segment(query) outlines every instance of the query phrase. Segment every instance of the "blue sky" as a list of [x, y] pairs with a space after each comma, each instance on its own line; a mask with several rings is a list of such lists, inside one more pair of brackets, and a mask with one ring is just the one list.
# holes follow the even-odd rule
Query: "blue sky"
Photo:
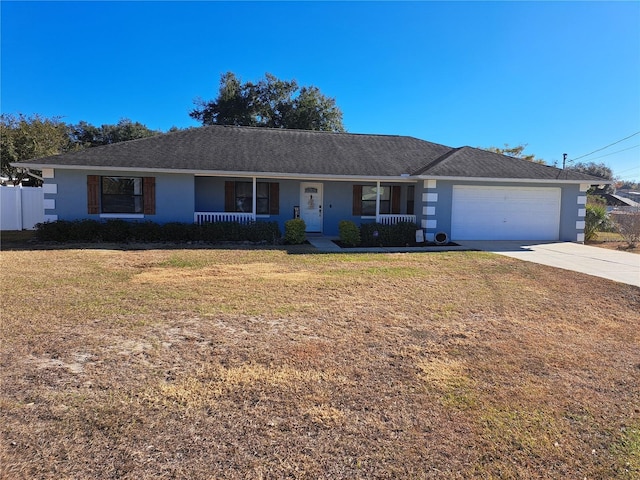
[[282, 79], [296, 79], [300, 85], [314, 85], [337, 101], [344, 114], [344, 123], [349, 132], [408, 135], [454, 147], [466, 145], [483, 147], [528, 144], [527, 150], [551, 164], [562, 161], [563, 152], [574, 159], [629, 136], [633, 137], [580, 160], [607, 163], [621, 179], [640, 179], [640, 132], [640, 104], [640, 2], [159, 2], [1, 2], [1, 111], [62, 117], [65, 122], [115, 123], [125, 117], [157, 130], [198, 125], [187, 115], [196, 97], [215, 98], [221, 73], [232, 71], [244, 80], [256, 81], [269, 72]]

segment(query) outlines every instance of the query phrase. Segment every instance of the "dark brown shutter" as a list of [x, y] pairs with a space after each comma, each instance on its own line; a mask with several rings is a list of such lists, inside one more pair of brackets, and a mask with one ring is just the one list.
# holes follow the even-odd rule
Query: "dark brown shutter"
[[415, 197], [415, 186], [410, 184], [407, 188], [407, 209], [406, 213], [409, 215], [413, 215], [414, 213]]
[[391, 212], [389, 213], [396, 214], [401, 213], [401, 186], [392, 186], [391, 195]]
[[235, 182], [231, 181], [225, 181], [225, 212], [235, 212]]
[[100, 177], [96, 175], [87, 175], [87, 206], [89, 214], [96, 214], [100, 213]]
[[362, 185], [353, 185], [353, 197], [352, 214], [355, 216], [360, 216], [362, 213]]
[[269, 215], [279, 215], [279, 183], [269, 183]]
[[155, 187], [155, 177], [143, 177], [143, 213], [146, 215], [155, 215], [156, 211], [155, 198], [156, 198]]

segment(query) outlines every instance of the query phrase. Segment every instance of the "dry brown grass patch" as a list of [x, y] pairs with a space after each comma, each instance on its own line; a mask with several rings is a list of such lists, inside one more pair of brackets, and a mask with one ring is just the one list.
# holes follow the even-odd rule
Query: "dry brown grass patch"
[[3, 268], [0, 416], [0, 478], [494, 478], [636, 478], [639, 474], [640, 376], [639, 288], [478, 252], [386, 255], [289, 255], [283, 250], [77, 250], [0, 252]]

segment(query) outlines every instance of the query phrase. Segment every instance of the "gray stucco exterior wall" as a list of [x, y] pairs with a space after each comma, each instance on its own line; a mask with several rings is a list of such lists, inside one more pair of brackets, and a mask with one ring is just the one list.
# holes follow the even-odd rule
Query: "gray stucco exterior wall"
[[[156, 180], [156, 215], [127, 215], [121, 217], [160, 223], [179, 222], [190, 223], [194, 221], [194, 212], [225, 212], [225, 180], [252, 181], [251, 177], [235, 178], [231, 177], [197, 176], [190, 174], [152, 174], [148, 172], [88, 171], [65, 169], [44, 169], [45, 221], [113, 218], [113, 215], [87, 214], [87, 175], [134, 177], [154, 176]], [[583, 241], [587, 185], [532, 182], [505, 182], [438, 180], [420, 180], [414, 184], [407, 182], [383, 182], [382, 185], [401, 185], [401, 212], [406, 214], [408, 186], [415, 185], [414, 211], [418, 225], [424, 229], [428, 240], [432, 240], [437, 231], [451, 235], [453, 191], [455, 185], [467, 185], [509, 187], [555, 187], [561, 190], [559, 236], [560, 241]], [[309, 182], [322, 184], [323, 198], [323, 210], [322, 233], [332, 236], [338, 236], [338, 225], [341, 220], [351, 220], [357, 225], [375, 221], [374, 217], [353, 216], [353, 185], [374, 185], [372, 181], [345, 181], [309, 180]], [[277, 182], [279, 186], [279, 213], [275, 215], [258, 215], [258, 220], [276, 221], [284, 232], [284, 222], [294, 217], [294, 207], [301, 204], [301, 185], [306, 180], [292, 179], [265, 179], [258, 177], [257, 182]], [[523, 212], [524, 216], [536, 212]]]
[[192, 175], [180, 174], [159, 174], [151, 175], [147, 172], [87, 171], [56, 169], [43, 171], [45, 198], [45, 221], [92, 219], [97, 220], [114, 217], [100, 214], [89, 214], [87, 208], [87, 175], [134, 177], [154, 176], [156, 180], [156, 214], [135, 217], [144, 220], [160, 223], [175, 222], [194, 222], [194, 183]]
[[[443, 232], [450, 236], [452, 227], [453, 187], [457, 185], [493, 186], [498, 187], [555, 187], [561, 189], [559, 240], [564, 241], [580, 242], [584, 241], [584, 223], [587, 185], [571, 184], [551, 184], [524, 182], [486, 182], [439, 180], [425, 180], [420, 187], [421, 194], [416, 211], [420, 214], [418, 222], [425, 231], [427, 240], [433, 240], [434, 235], [438, 232]], [[530, 212], [523, 212], [523, 215], [533, 215], [535, 211]]]

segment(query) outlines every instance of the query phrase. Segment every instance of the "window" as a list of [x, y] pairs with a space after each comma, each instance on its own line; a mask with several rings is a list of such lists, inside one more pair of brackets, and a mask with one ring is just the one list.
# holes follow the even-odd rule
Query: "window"
[[[353, 185], [353, 209], [352, 214], [355, 216], [376, 216], [376, 203], [377, 187], [374, 185]], [[400, 202], [401, 186], [380, 186], [380, 214], [391, 214], [400, 213]]]
[[137, 215], [155, 215], [155, 177], [120, 177], [89, 175], [87, 179], [88, 214]]
[[[235, 211], [240, 212], [252, 212], [253, 204], [252, 206], [253, 186], [251, 182], [235, 182]], [[256, 183], [256, 214], [269, 214], [269, 183], [261, 182]]]
[[[362, 188], [362, 205], [361, 216], [376, 216], [376, 205], [377, 187], [365, 185]], [[390, 187], [386, 187], [380, 186], [380, 214], [386, 214], [390, 213], [390, 201], [391, 203]]]
[[[229, 181], [225, 183], [225, 211], [230, 212], [242, 212], [251, 213], [253, 206], [253, 182], [235, 182]], [[261, 215], [277, 215], [279, 212], [279, 183], [256, 182], [256, 214]]]
[[135, 177], [131, 178], [125, 177], [101, 177], [101, 213], [128, 213], [139, 214], [143, 213], [143, 184], [142, 177]]

